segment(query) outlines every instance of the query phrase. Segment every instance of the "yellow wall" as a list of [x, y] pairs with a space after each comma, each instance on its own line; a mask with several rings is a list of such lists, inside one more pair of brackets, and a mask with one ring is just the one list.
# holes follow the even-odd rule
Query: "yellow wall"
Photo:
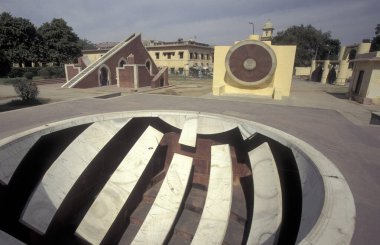
[[229, 46], [216, 46], [214, 50], [214, 57], [215, 55], [214, 64], [213, 91], [213, 95], [232, 94], [244, 94], [264, 96], [279, 99], [283, 96], [289, 96], [292, 78], [292, 77], [296, 46], [271, 46], [276, 56], [277, 64], [275, 72], [271, 79], [266, 83], [256, 86], [247, 87], [247, 86], [240, 85], [232, 81], [226, 73], [225, 62], [226, 55], [231, 47]]
[[97, 60], [101, 58], [104, 54], [105, 53], [96, 53], [92, 54], [84, 54], [83, 57], [87, 57], [87, 59], [91, 62], [89, 63], [93, 63]]
[[271, 46], [274, 51], [276, 55], [277, 61], [277, 65], [276, 70], [274, 76], [274, 82], [275, 92], [280, 92], [282, 96], [289, 96], [290, 92], [292, 77], [294, 62], [295, 58], [296, 46]]
[[293, 75], [298, 76], [310, 76], [311, 71], [311, 67], [295, 67], [295, 74]]
[[367, 97], [372, 99], [376, 98], [380, 99], [380, 62], [376, 62], [375, 64], [374, 62], [370, 65], [372, 65], [372, 73], [370, 78], [369, 89], [368, 87]]
[[[365, 99], [370, 99], [370, 103], [371, 102], [375, 104], [380, 104], [380, 62], [368, 61], [364, 61], [355, 63], [354, 72], [352, 78], [353, 83], [351, 89], [350, 87], [351, 92], [354, 96], [354, 98], [360, 102], [366, 103]], [[364, 71], [362, 82], [360, 89], [359, 94], [355, 94], [355, 90], [357, 86], [358, 79], [360, 71]]]
[[[159, 67], [167, 66], [169, 68], [169, 72], [171, 72], [171, 68], [175, 68], [175, 72], [179, 72], [179, 68], [185, 69], [188, 74], [188, 69], [194, 66], [199, 66], [213, 68], [213, 61], [211, 55], [211, 50], [207, 50], [199, 48], [193, 47], [186, 49], [166, 49], [165, 50], [163, 46], [161, 50], [150, 50], [148, 51], [151, 57], [157, 65]], [[162, 55], [165, 52], [173, 52], [175, 53], [174, 57], [173, 54], [169, 60], [167, 56]], [[190, 59], [190, 52], [194, 53], [198, 53], [197, 59]], [[183, 52], [184, 54], [182, 59], [180, 59], [179, 52]], [[159, 53], [159, 59], [156, 59], [156, 53]], [[201, 54], [205, 55], [201, 60]], [[208, 53], [208, 60], [207, 58]]]

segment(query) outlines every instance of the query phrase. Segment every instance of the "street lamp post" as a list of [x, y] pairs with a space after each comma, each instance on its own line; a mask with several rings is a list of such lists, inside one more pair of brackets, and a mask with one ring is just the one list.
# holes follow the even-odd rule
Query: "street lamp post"
[[254, 22], [250, 22], [248, 23], [252, 25], [252, 35], [254, 35]]

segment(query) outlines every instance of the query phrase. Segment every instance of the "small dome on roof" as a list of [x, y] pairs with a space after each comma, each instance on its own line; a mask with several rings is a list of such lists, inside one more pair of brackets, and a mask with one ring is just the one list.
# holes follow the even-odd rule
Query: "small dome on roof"
[[273, 23], [269, 20], [264, 24], [263, 29], [275, 29], [273, 27]]

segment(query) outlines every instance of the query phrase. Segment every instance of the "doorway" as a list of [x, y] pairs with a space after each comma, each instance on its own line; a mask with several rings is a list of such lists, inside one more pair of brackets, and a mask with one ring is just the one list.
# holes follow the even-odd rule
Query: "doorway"
[[100, 86], [105, 86], [109, 85], [109, 69], [108, 71], [107, 67], [103, 67], [100, 69], [99, 80]]
[[360, 71], [359, 72], [359, 73], [355, 88], [355, 94], [359, 95], [361, 87], [364, 74], [364, 71], [362, 70]]

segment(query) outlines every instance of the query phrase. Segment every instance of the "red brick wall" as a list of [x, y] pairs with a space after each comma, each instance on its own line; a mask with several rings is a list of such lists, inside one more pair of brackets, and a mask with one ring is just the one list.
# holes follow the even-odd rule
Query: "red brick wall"
[[139, 83], [139, 87], [142, 87], [151, 86], [151, 82], [153, 78], [153, 76], [151, 76], [149, 72], [145, 66], [139, 66], [138, 69]]
[[126, 66], [122, 68], [117, 68], [119, 71], [119, 86], [122, 87], [134, 88], [134, 67], [132, 66]]
[[[145, 64], [146, 60], [150, 58], [152, 69], [153, 74], [155, 74], [159, 71], [143, 45], [141, 41], [141, 35], [133, 39], [129, 44], [124, 47], [103, 63], [103, 64], [107, 65], [110, 69], [110, 73], [111, 84], [117, 84], [116, 75], [116, 67], [118, 66], [118, 62], [122, 57], [127, 58], [130, 54], [134, 55], [135, 64]], [[99, 86], [98, 77], [99, 70], [100, 66], [85, 77], [77, 84], [73, 87], [80, 88], [84, 88], [95, 87]], [[139, 79], [143, 84], [149, 83], [150, 87], [151, 78], [149, 81], [145, 81], [148, 77], [144, 75], [144, 77]]]
[[77, 67], [73, 64], [69, 64], [65, 66], [66, 79], [67, 81], [71, 80], [73, 77], [79, 73], [80, 67]]
[[161, 80], [163, 80], [163, 86], [168, 86], [168, 67], [163, 67], [162, 70], [160, 70], [158, 74], [153, 78], [151, 83], [151, 87], [154, 88], [160, 87], [161, 83]]

